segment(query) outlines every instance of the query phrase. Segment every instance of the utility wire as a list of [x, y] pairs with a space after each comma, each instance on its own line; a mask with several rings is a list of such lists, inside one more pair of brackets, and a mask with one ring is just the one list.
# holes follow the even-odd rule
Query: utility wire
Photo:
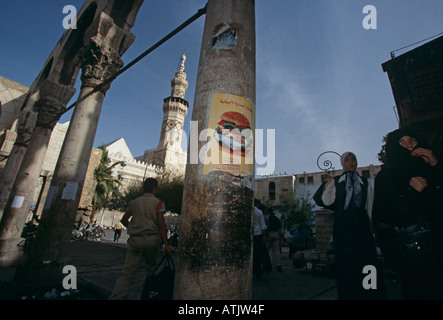
[[80, 102], [84, 100], [91, 95], [98, 91], [103, 87], [110, 83], [123, 73], [133, 66], [154, 50], [171, 38], [175, 35], [193, 22], [206, 13], [206, 6], [198, 10], [197, 13], [183, 23], [167, 35], [136, 58], [111, 76], [105, 80], [100, 84], [96, 86], [87, 94], [78, 99], [62, 112], [58, 116], [58, 120], [64, 114], [76, 106]]
[[402, 50], [415, 45], [426, 41], [434, 38], [443, 34], [443, 32], [440, 33], [435, 35], [427, 38], [423, 40], [419, 41], [409, 45], [395, 50], [390, 53], [391, 54], [391, 58], [395, 58], [395, 54], [393, 54], [397, 51]]

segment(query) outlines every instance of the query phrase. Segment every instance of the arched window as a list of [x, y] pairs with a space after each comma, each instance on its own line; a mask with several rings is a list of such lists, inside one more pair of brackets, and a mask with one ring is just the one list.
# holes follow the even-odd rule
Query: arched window
[[271, 181], [269, 184], [269, 199], [271, 200], [275, 200], [275, 182]]

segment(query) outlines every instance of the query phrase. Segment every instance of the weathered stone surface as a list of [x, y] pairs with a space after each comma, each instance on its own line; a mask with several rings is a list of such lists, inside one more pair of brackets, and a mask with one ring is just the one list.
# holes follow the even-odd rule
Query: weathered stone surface
[[326, 210], [321, 211], [317, 211], [315, 214], [316, 240], [316, 250], [322, 253], [326, 253], [327, 251], [332, 249], [331, 242], [332, 238], [333, 230], [334, 219], [333, 212]]
[[89, 161], [88, 167], [83, 186], [83, 190], [80, 199], [78, 207], [82, 209], [91, 209], [90, 206], [91, 206], [95, 190], [97, 183], [94, 174], [95, 169], [99, 164], [101, 160], [102, 153], [102, 149], [97, 149], [93, 148]]
[[[221, 170], [215, 169], [203, 174], [204, 164], [200, 161], [194, 164], [191, 160], [187, 165], [186, 170], [182, 211], [180, 225], [180, 235], [174, 299], [251, 299], [252, 265], [252, 242], [251, 223], [253, 199], [253, 183], [246, 183], [247, 178], [239, 172], [237, 175]], [[235, 95], [255, 105], [255, 14], [254, 1], [210, 0], [208, 4], [199, 65], [192, 118], [199, 131], [209, 128], [209, 117], [211, 109], [211, 98], [214, 93]], [[227, 30], [227, 42], [218, 37], [223, 28]], [[198, 153], [207, 142], [199, 141], [196, 148]], [[190, 146], [191, 153], [195, 150]]]

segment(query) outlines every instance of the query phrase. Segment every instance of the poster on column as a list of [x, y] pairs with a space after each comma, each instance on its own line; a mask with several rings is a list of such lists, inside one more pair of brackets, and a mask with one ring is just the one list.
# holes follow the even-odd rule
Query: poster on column
[[208, 127], [208, 142], [204, 151], [204, 161], [203, 174], [207, 174], [214, 170], [218, 170], [230, 173], [236, 176], [252, 175], [254, 171], [254, 152], [253, 148], [254, 116], [254, 108], [253, 104], [244, 98], [236, 95], [221, 93], [214, 93], [211, 97]]

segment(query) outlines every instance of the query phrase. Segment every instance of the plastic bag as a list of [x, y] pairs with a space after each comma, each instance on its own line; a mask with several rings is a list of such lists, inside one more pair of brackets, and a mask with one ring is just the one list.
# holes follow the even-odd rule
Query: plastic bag
[[144, 287], [141, 298], [141, 300], [172, 300], [173, 294], [175, 274], [175, 267], [174, 263], [170, 254], [166, 254], [161, 260], [157, 266], [156, 269], [152, 275], [146, 279]]

